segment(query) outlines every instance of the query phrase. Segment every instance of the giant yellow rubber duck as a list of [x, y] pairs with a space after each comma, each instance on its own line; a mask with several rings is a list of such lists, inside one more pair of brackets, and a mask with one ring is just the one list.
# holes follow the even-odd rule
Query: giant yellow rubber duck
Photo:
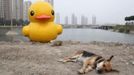
[[30, 6], [28, 13], [30, 22], [30, 24], [28, 25], [23, 27], [22, 31], [23, 35], [28, 37], [31, 41], [38, 42], [50, 42], [52, 40], [56, 39], [57, 36], [62, 33], [62, 29], [63, 30], [61, 25], [57, 24], [54, 23], [54, 11], [52, 7], [49, 3], [42, 1], [38, 1], [34, 3]]

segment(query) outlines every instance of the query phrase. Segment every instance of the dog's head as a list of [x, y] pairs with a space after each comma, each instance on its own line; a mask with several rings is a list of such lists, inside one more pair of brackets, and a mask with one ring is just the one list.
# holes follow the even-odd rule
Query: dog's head
[[112, 70], [112, 68], [111, 61], [114, 56], [112, 55], [109, 59], [105, 59], [100, 61], [96, 63], [96, 72], [100, 74], [106, 72], [111, 72]]

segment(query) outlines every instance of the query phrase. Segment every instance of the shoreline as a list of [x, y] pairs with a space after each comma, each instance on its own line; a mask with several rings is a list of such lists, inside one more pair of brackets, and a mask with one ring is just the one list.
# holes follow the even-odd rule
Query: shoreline
[[[104, 41], [93, 41], [89, 42], [75, 41], [70, 40], [64, 41], [60, 40], [60, 42], [61, 41], [65, 44], [92, 44], [97, 45], [101, 44], [106, 45], [116, 45], [114, 46], [118, 45], [116, 46], [123, 45], [129, 45], [134, 46], [134, 43], [125, 43], [121, 42], [123, 43], [119, 42], [112, 42], [106, 41], [108, 42]], [[3, 44], [32, 44], [32, 42], [28, 41], [16, 40], [14, 41], [0, 41], [0, 45]], [[36, 44], [49, 44], [53, 42], [53, 41], [49, 43], [46, 43], [34, 42]], [[59, 40], [56, 40], [54, 41], [59, 41]]]

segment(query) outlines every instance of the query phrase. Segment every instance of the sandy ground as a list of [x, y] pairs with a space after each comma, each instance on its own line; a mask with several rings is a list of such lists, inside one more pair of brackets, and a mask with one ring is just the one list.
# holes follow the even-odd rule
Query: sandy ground
[[[107, 59], [110, 55], [114, 55], [115, 56], [112, 62], [113, 64], [113, 68], [117, 69], [121, 72], [119, 73], [107, 73], [102, 75], [133, 75], [134, 73], [134, 45], [125, 44], [113, 43], [91, 42], [93, 43], [81, 43], [77, 42], [65, 41], [64, 43], [63, 41], [63, 46], [55, 47], [51, 47], [50, 44], [46, 44], [36, 43], [33, 44], [28, 42], [0, 42], [0, 75], [78, 75], [77, 70], [80, 69], [81, 65], [77, 63], [73, 63], [71, 62], [64, 64], [56, 61], [66, 56], [71, 55], [72, 52], [79, 50], [86, 50], [103, 56]], [[95, 71], [93, 71], [86, 74], [84, 75], [99, 75], [95, 73]]]

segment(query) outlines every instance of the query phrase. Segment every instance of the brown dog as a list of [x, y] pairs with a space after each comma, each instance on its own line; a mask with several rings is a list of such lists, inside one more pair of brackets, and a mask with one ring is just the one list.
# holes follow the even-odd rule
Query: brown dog
[[79, 72], [77, 73], [83, 74], [93, 70], [93, 69], [97, 70], [95, 71], [100, 74], [106, 72], [110, 72], [114, 71], [118, 72], [119, 71], [115, 70], [112, 69], [111, 60], [113, 58], [113, 54], [109, 59], [106, 59], [100, 56], [90, 52], [84, 51], [77, 51], [77, 52], [72, 55], [72, 56], [64, 58], [64, 59], [59, 60], [59, 61], [64, 62], [77, 62], [78, 61], [83, 63], [83, 65], [81, 69], [77, 71]]

